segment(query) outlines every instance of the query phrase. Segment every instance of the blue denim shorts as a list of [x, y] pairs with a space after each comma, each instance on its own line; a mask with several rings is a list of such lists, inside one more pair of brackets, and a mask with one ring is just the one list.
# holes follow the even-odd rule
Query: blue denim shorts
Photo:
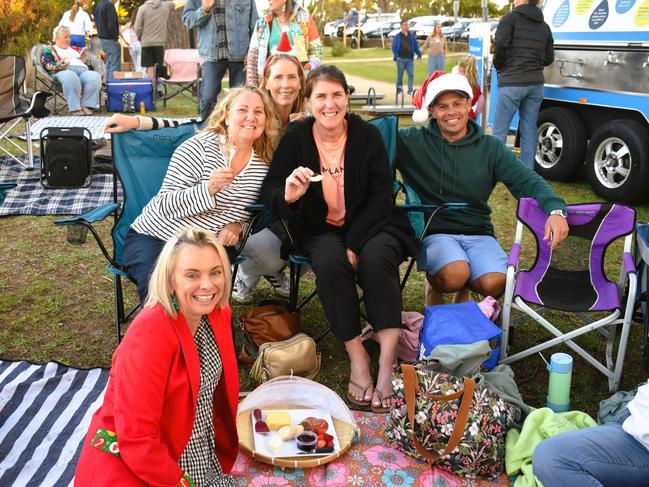
[[470, 269], [470, 283], [484, 275], [491, 272], [496, 272], [506, 274], [507, 266], [507, 255], [494, 237], [487, 235], [432, 234], [424, 238], [421, 251], [417, 261], [418, 270], [433, 275], [449, 263], [460, 260], [468, 262]]

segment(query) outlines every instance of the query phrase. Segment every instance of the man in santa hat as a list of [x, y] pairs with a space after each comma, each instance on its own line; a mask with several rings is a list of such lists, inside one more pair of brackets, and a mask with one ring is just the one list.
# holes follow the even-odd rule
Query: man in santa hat
[[495, 237], [488, 200], [496, 184], [502, 181], [515, 198], [528, 197], [535, 198], [548, 216], [544, 238], [553, 249], [568, 236], [567, 216], [565, 202], [555, 194], [543, 178], [519, 161], [514, 153], [500, 140], [485, 133], [470, 116], [472, 89], [466, 78], [458, 74], [436, 72], [431, 75], [412, 99], [416, 109], [413, 114], [413, 120], [419, 123], [429, 122], [426, 126], [405, 128], [399, 131], [399, 170], [405, 182], [412, 187], [424, 204], [439, 204], [453, 202], [467, 203], [466, 208], [443, 212], [436, 215], [423, 241], [417, 269], [427, 272], [427, 279], [432, 289], [426, 304], [442, 304], [444, 293], [456, 292], [455, 301], [469, 300], [470, 289], [484, 296], [500, 297], [505, 291], [507, 256]]

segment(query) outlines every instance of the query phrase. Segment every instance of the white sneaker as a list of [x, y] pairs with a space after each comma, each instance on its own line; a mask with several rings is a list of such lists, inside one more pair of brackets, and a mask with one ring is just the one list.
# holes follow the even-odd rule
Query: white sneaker
[[290, 284], [289, 280], [283, 272], [279, 272], [272, 275], [264, 275], [264, 277], [271, 285], [276, 293], [281, 296], [285, 298], [290, 297]]
[[250, 304], [253, 300], [253, 295], [252, 290], [248, 288], [242, 280], [237, 279], [233, 285], [232, 293], [231, 296], [233, 300], [241, 304]]

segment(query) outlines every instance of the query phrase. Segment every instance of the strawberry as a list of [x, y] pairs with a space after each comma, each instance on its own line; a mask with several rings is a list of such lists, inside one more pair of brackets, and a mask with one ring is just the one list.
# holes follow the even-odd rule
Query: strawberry
[[254, 426], [255, 432], [260, 433], [265, 433], [270, 432], [270, 430], [266, 423], [262, 421], [257, 421]]
[[256, 408], [253, 412], [253, 415], [256, 421], [261, 421], [262, 419], [262, 413], [260, 409]]

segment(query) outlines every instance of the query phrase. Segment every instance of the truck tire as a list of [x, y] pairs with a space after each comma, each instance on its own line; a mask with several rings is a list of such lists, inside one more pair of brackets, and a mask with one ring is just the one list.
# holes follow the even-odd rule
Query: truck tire
[[641, 201], [647, 194], [646, 188], [649, 181], [649, 132], [636, 122], [629, 120], [613, 120], [603, 125], [595, 131], [589, 143], [586, 167], [588, 180], [595, 193], [606, 200], [625, 203], [635, 203]]
[[565, 108], [553, 107], [542, 110], [539, 115], [537, 131], [538, 137], [537, 151], [535, 158], [535, 171], [547, 179], [562, 181], [569, 181], [574, 179], [583, 166], [586, 146], [586, 133], [584, 125], [575, 113]]

